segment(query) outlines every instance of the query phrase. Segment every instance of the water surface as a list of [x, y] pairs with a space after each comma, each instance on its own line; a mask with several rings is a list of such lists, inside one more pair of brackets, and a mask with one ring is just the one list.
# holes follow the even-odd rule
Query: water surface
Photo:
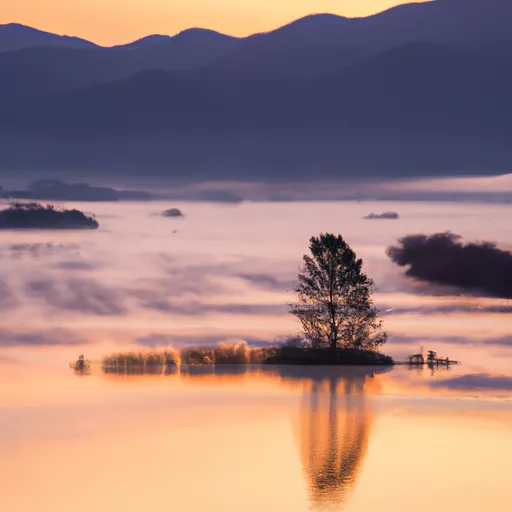
[[[429, 203], [335, 202], [327, 203], [252, 203], [230, 206], [188, 203], [70, 204], [96, 214], [102, 227], [96, 232], [1, 232], [0, 237], [0, 476], [3, 483], [0, 509], [11, 512], [48, 512], [97, 510], [262, 511], [302, 510], [385, 511], [509, 511], [512, 507], [508, 482], [512, 457], [512, 372], [511, 301], [477, 297], [411, 282], [386, 257], [385, 248], [406, 234], [454, 231], [469, 240], [490, 240], [509, 250], [512, 246], [509, 206], [499, 205]], [[90, 375], [76, 375], [66, 364], [81, 353], [94, 360], [109, 352], [245, 341], [260, 346], [299, 330], [285, 305], [293, 299], [293, 280], [310, 236], [327, 231], [340, 232], [365, 261], [365, 268], [376, 281], [376, 302], [383, 312], [390, 339], [384, 351], [399, 359], [423, 347], [464, 362], [462, 366], [434, 372], [400, 367], [390, 371], [256, 367], [182, 368], [158, 375], [107, 374], [94, 364]], [[363, 221], [369, 212], [399, 211], [398, 221]], [[184, 219], [165, 219], [153, 214], [170, 207], [181, 208]]]

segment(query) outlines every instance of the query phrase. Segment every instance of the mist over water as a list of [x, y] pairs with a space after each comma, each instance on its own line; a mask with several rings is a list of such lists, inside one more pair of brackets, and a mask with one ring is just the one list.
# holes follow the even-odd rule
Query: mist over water
[[[84, 351], [87, 357], [98, 358], [111, 352], [190, 346], [214, 346], [220, 342], [246, 342], [251, 346], [262, 346], [296, 333], [300, 327], [288, 312], [287, 304], [293, 300], [294, 279], [311, 236], [324, 232], [341, 233], [365, 261], [365, 270], [376, 280], [376, 302], [385, 318], [390, 338], [385, 351], [400, 359], [424, 345], [469, 364], [511, 370], [509, 327], [512, 301], [498, 298], [472, 297], [457, 289], [409, 278], [386, 256], [386, 248], [404, 236], [451, 231], [461, 235], [463, 241], [492, 241], [505, 250], [512, 249], [512, 230], [508, 222], [508, 207], [504, 205], [412, 202], [363, 202], [249, 203], [230, 205], [191, 202], [101, 203], [69, 203], [97, 216], [101, 228], [95, 232], [18, 231], [0, 233], [0, 279], [2, 308], [9, 313], [1, 317], [0, 345], [3, 355], [33, 361], [41, 357], [60, 365]], [[362, 218], [371, 211], [398, 211], [401, 218], [391, 221], [369, 221]], [[184, 218], [163, 218], [152, 214], [170, 207], [181, 208]]]
[[[417, 499], [428, 484], [440, 511], [509, 511], [507, 467], [512, 451], [510, 431], [512, 388], [511, 300], [467, 295], [457, 289], [408, 278], [386, 255], [386, 248], [404, 236], [452, 231], [467, 241], [491, 241], [504, 250], [512, 249], [512, 229], [508, 224], [509, 206], [498, 204], [388, 201], [243, 203], [228, 205], [179, 201], [136, 203], [69, 203], [73, 206], [96, 215], [101, 227], [96, 232], [0, 231], [0, 383], [0, 398], [0, 478], [9, 483], [0, 499], [1, 509], [17, 512], [75, 510], [168, 510], [170, 505], [181, 511], [341, 510], [360, 512], [393, 503], [394, 510], [427, 512], [433, 504]], [[365, 262], [365, 269], [376, 281], [376, 303], [381, 309], [390, 338], [383, 351], [400, 360], [424, 347], [464, 363], [450, 370], [409, 370], [403, 367], [380, 373], [377, 369], [266, 367], [255, 364], [196, 367], [196, 357], [218, 357], [251, 364], [250, 354], [300, 330], [287, 310], [296, 274], [310, 237], [321, 232], [341, 233]], [[186, 354], [182, 364], [135, 371], [100, 366], [101, 357], [115, 353], [151, 353]], [[75, 373], [67, 365], [81, 353], [93, 362], [89, 372]], [[370, 212], [398, 211], [400, 219], [372, 221], [363, 218]], [[184, 218], [164, 218], [154, 214], [169, 208], [180, 208]]]

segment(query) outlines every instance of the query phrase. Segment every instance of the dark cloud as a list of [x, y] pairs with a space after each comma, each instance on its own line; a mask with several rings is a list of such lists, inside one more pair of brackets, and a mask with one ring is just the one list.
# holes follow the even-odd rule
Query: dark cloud
[[66, 346], [82, 345], [89, 342], [79, 337], [69, 330], [61, 329], [38, 331], [14, 331], [1, 329], [0, 332], [0, 347], [35, 346], [56, 346], [61, 345]]
[[32, 296], [44, 302], [53, 308], [101, 316], [108, 315], [121, 315], [126, 313], [123, 294], [121, 291], [111, 289], [93, 280], [83, 279], [79, 279], [61, 280], [57, 281], [48, 278], [32, 280], [26, 283], [26, 291]]
[[436, 380], [430, 383], [431, 386], [437, 388], [457, 390], [468, 391], [480, 391], [493, 390], [512, 391], [512, 377], [503, 375], [494, 375], [483, 373], [478, 374], [468, 374], [451, 378]]
[[454, 287], [469, 294], [503, 298], [512, 298], [512, 253], [498, 248], [489, 242], [463, 244], [460, 240], [460, 236], [448, 232], [431, 235], [411, 235], [400, 239], [398, 245], [387, 249], [387, 254], [397, 265], [409, 267], [406, 272], [407, 276], [426, 282]]

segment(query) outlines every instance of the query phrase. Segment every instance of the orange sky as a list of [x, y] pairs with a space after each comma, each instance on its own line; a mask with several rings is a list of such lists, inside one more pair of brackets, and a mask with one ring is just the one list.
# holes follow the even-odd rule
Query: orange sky
[[239, 36], [269, 30], [311, 13], [329, 12], [352, 17], [369, 15], [406, 1], [402, 0], [260, 0], [253, 2], [242, 2], [236, 0], [45, 0], [3, 0], [0, 12], [0, 23], [17, 22], [55, 33], [73, 35], [91, 40], [99, 44], [108, 45], [124, 43], [152, 33], [173, 34], [189, 27], [201, 27]]

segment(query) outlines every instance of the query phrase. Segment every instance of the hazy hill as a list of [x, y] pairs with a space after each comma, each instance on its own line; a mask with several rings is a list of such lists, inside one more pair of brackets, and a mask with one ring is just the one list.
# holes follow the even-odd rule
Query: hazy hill
[[103, 132], [107, 133], [184, 132], [189, 129], [192, 133], [256, 131], [287, 134], [302, 133], [312, 136], [347, 132], [352, 135], [360, 129], [362, 134], [395, 132], [402, 129], [414, 133], [433, 131], [453, 132], [489, 130], [500, 131], [508, 126], [508, 107], [512, 102], [509, 92], [512, 85], [512, 72], [507, 58], [497, 58], [493, 46], [476, 52], [438, 43], [410, 43], [378, 54], [346, 67], [334, 74], [303, 82], [263, 77], [256, 79], [220, 71], [215, 67], [184, 73], [157, 71], [142, 72], [128, 78], [53, 97], [26, 107], [4, 111], [4, 126], [21, 130], [38, 129], [69, 133]]
[[336, 72], [343, 67], [363, 59], [373, 54], [414, 42], [448, 43], [467, 48], [473, 48], [512, 41], [512, 3], [508, 0], [436, 0], [431, 2], [400, 5], [375, 15], [363, 18], [345, 18], [329, 14], [311, 15], [273, 31], [243, 39], [233, 50], [222, 57], [215, 65], [227, 70], [233, 70], [251, 76], [270, 76], [292, 78], [309, 78]]
[[55, 166], [71, 166], [74, 154], [78, 165], [93, 168], [102, 165], [127, 169], [142, 166], [158, 171], [179, 167], [179, 173], [198, 175], [211, 170], [232, 177], [246, 169], [263, 169], [274, 177], [294, 170], [296, 177], [307, 176], [309, 168], [317, 168], [315, 176], [350, 173], [355, 169], [364, 173], [427, 174], [431, 172], [494, 172], [512, 165], [512, 159], [504, 142], [512, 136], [512, 126], [508, 114], [512, 108], [512, 77], [507, 60], [495, 59], [493, 50], [475, 52], [437, 43], [412, 43], [386, 51], [345, 68], [336, 74], [303, 82], [243, 78], [218, 72], [214, 68], [189, 73], [145, 72], [121, 81], [95, 86], [26, 108], [4, 112], [0, 125], [3, 140], [18, 140], [26, 150], [14, 161], [12, 143], [0, 157], [0, 166], [48, 162]]
[[508, 0], [438, 0], [430, 3], [403, 5], [368, 18], [348, 19], [330, 15], [309, 16], [269, 33], [238, 39], [195, 28], [171, 38], [157, 36], [123, 47], [104, 49], [38, 48], [0, 54], [0, 93], [5, 103], [0, 109], [0, 168], [77, 169], [166, 173], [191, 177], [252, 177], [263, 172], [269, 177], [307, 177], [314, 168], [315, 177], [357, 173], [375, 174], [492, 173], [512, 167], [512, 155], [508, 150], [512, 129], [509, 113], [512, 109], [511, 35], [512, 7]]
[[169, 43], [172, 38], [171, 36], [158, 34], [153, 34], [123, 45], [117, 45], [113, 48], [140, 48], [154, 46]]
[[12, 51], [27, 48], [42, 46], [80, 48], [91, 48], [97, 46], [93, 43], [76, 37], [62, 36], [43, 31], [16, 23], [0, 25], [0, 52]]
[[34, 98], [100, 83], [121, 79], [145, 70], [158, 69], [179, 72], [214, 66], [217, 72], [233, 75], [271, 79], [307, 80], [336, 73], [345, 67], [387, 50], [413, 42], [428, 42], [448, 44], [474, 50], [491, 45], [508, 48], [512, 38], [512, 3], [507, 0], [437, 0], [432, 2], [401, 5], [370, 17], [349, 19], [329, 14], [311, 15], [270, 32], [239, 39], [202, 29], [189, 29], [173, 37], [153, 35], [126, 45], [109, 48], [90, 48], [93, 44], [77, 40], [74, 45], [64, 44], [68, 39], [53, 35], [61, 47], [30, 48], [15, 52], [0, 53], [0, 104], [29, 101]]
[[145, 70], [160, 69], [172, 71], [184, 71], [208, 65], [229, 50], [238, 40], [212, 31], [187, 30], [171, 38], [161, 37], [148, 39], [125, 46], [106, 48], [37, 47], [12, 52], [0, 53], [0, 105], [15, 102], [24, 102], [49, 94], [54, 94], [99, 83], [121, 79]]

